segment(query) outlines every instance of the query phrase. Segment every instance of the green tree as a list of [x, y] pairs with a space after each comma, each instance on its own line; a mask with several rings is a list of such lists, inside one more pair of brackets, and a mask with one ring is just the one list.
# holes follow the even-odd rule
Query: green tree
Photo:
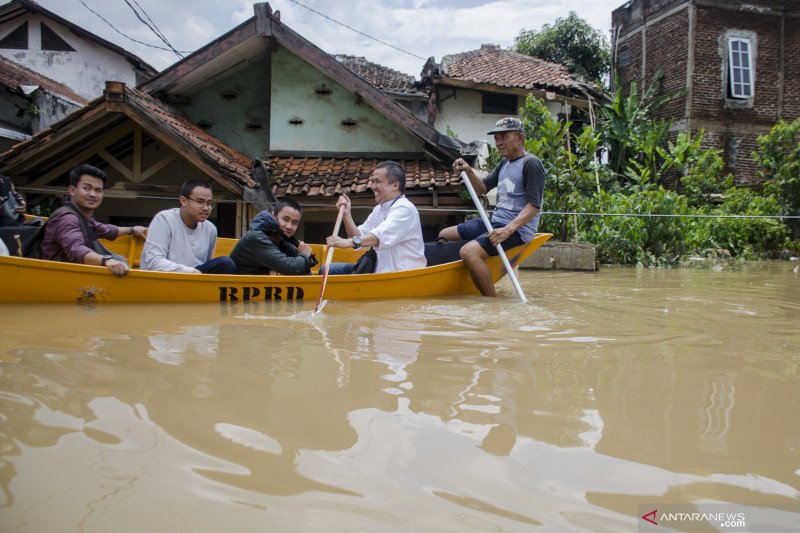
[[572, 10], [566, 18], [558, 18], [553, 25], [544, 24], [540, 31], [523, 29], [515, 39], [515, 50], [520, 53], [533, 56], [564, 65], [576, 74], [591, 80], [600, 81], [610, 70], [610, 48], [606, 39], [599, 31], [593, 28]]
[[[758, 137], [759, 150], [751, 153], [758, 167], [756, 174], [757, 179], [765, 180], [765, 192], [776, 196], [781, 207], [781, 214], [792, 216], [800, 215], [800, 117], [790, 123], [781, 121], [773, 127], [769, 134]], [[790, 224], [793, 229], [792, 239], [800, 239], [800, 223], [794, 219]]]

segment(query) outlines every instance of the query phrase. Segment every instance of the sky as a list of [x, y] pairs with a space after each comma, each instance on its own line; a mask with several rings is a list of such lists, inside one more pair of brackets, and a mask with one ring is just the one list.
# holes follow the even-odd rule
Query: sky
[[[513, 46], [515, 37], [524, 29], [540, 30], [543, 24], [550, 24], [574, 11], [608, 38], [612, 10], [624, 4], [624, 0], [273, 0], [269, 4], [281, 13], [281, 21], [328, 53], [359, 56], [418, 78], [427, 58], [433, 56], [439, 63], [443, 56], [478, 49], [483, 44], [498, 44], [505, 48]], [[140, 6], [171, 45], [179, 51], [195, 51], [254, 15], [252, 0], [35, 0], [43, 7], [136, 54], [157, 69], [162, 70], [180, 59], [175, 53], [148, 47], [125, 38], [85, 6], [91, 8], [124, 34], [144, 43], [166, 47], [151, 30], [138, 20], [131, 6]], [[391, 47], [342, 26], [301, 6], [297, 2], [343, 24], [395, 47]]]

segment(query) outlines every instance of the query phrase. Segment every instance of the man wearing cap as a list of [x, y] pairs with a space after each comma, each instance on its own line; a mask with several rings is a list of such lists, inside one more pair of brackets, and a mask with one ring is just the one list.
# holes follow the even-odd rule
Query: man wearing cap
[[490, 271], [485, 261], [488, 257], [498, 255], [496, 246], [501, 243], [507, 249], [529, 242], [534, 238], [537, 230], [543, 198], [545, 178], [544, 167], [538, 158], [524, 151], [524, 130], [521, 120], [509, 116], [498, 121], [492, 131], [497, 149], [503, 158], [497, 166], [482, 180], [461, 157], [453, 163], [453, 171], [458, 172], [464, 171], [479, 196], [497, 187], [497, 202], [491, 218], [493, 230], [488, 233], [481, 219], [477, 218], [442, 230], [439, 235], [440, 239], [451, 241], [469, 240], [460, 250], [460, 256], [469, 269], [474, 283], [483, 296], [497, 296]]

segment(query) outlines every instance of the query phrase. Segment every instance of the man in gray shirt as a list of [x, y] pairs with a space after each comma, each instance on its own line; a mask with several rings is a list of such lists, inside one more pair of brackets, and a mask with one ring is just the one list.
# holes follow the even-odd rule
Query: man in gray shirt
[[142, 251], [140, 266], [141, 270], [151, 270], [173, 272], [196, 273], [236, 274], [236, 265], [228, 256], [222, 256], [212, 259], [216, 244], [217, 230], [213, 223], [208, 220], [214, 205], [211, 185], [205, 181], [193, 179], [183, 183], [179, 197], [180, 207], [161, 211], [154, 218], [149, 227], [145, 244]]
[[497, 187], [497, 202], [491, 218], [492, 231], [488, 233], [480, 217], [461, 224], [443, 229], [439, 235], [439, 239], [451, 241], [470, 240], [460, 249], [460, 256], [469, 269], [474, 283], [483, 296], [497, 296], [490, 271], [485, 261], [488, 257], [498, 255], [496, 246], [501, 243], [508, 249], [531, 241], [535, 236], [538, 226], [539, 216], [543, 201], [545, 177], [544, 167], [538, 158], [525, 152], [523, 123], [518, 119], [510, 117], [499, 120], [489, 134], [493, 134], [497, 148], [504, 159], [482, 180], [461, 157], [453, 163], [453, 170], [458, 173], [464, 171], [478, 195]]

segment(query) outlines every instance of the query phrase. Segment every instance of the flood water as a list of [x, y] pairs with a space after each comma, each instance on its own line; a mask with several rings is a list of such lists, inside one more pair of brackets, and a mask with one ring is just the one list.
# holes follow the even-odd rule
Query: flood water
[[0, 306], [0, 532], [100, 531], [107, 532], [182, 531], [637, 531], [643, 505], [726, 503], [768, 513], [770, 527], [800, 530], [800, 282], [794, 261], [693, 269], [641, 270], [611, 267], [596, 273], [521, 271], [520, 282], [531, 301], [521, 305], [509, 284], [498, 299], [463, 297], [429, 300], [333, 301], [313, 317], [314, 302], [213, 304]]

